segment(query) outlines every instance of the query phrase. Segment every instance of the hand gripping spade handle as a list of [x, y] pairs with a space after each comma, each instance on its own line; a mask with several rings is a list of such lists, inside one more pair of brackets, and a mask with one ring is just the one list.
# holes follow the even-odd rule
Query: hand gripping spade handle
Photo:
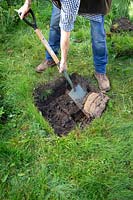
[[[29, 14], [30, 13], [32, 17], [32, 20], [34, 21], [31, 22], [26, 19], [26, 17], [23, 18], [23, 21], [27, 24], [33, 28], [36, 33], [38, 37], [41, 41], [42, 43], [45, 47], [49, 53], [56, 64], [59, 71], [60, 63], [60, 62], [58, 58], [52, 49], [42, 33], [40, 29], [38, 29], [37, 22], [36, 23], [36, 18], [33, 11], [31, 10], [33, 9], [29, 9], [28, 13], [26, 14]], [[66, 70], [65, 71], [64, 69], [63, 74], [65, 78], [68, 82], [72, 89], [75, 89], [73, 84]], [[20, 15], [21, 15], [21, 13], [17, 13]]]

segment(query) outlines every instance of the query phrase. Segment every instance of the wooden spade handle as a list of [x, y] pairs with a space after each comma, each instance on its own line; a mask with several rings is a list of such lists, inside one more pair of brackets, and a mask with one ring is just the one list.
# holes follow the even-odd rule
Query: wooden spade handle
[[42, 43], [45, 47], [51, 56], [54, 61], [57, 65], [59, 71], [59, 60], [55, 53], [54, 52], [45, 38], [40, 30], [41, 29], [36, 28], [38, 29], [35, 29], [35, 31], [38, 37], [41, 41]]
[[[54, 52], [45, 38], [40, 30], [41, 29], [36, 28], [38, 29], [35, 29], [35, 31], [38, 37], [41, 41], [42, 43], [45, 47], [49, 53], [56, 64], [59, 71], [60, 66], [60, 62], [58, 58]], [[74, 86], [66, 70], [64, 70], [63, 73], [64, 76], [70, 85], [73, 90], [74, 88]]]
[[[56, 64], [59, 71], [60, 67], [60, 62], [58, 58], [54, 52], [45, 38], [42, 33], [40, 29], [38, 29], [36, 21], [36, 18], [32, 10], [33, 9], [29, 9], [28, 13], [30, 13], [32, 17], [33, 21], [33, 23], [32, 23], [25, 18], [22, 20], [26, 21], [24, 22], [33, 28], [36, 33], [38, 37], [41, 41], [43, 45], [44, 45], [46, 49], [49, 53]], [[74, 86], [66, 70], [64, 70], [63, 73], [64, 76], [70, 85], [73, 90], [74, 88]], [[21, 14], [19, 13], [18, 13], [19, 15]]]

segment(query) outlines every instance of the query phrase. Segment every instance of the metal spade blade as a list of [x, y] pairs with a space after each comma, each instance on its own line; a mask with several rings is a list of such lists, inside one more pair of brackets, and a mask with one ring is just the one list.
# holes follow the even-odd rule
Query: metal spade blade
[[78, 84], [76, 87], [71, 90], [68, 94], [80, 109], [82, 108], [83, 104], [84, 97], [87, 95], [87, 91], [86, 91]]

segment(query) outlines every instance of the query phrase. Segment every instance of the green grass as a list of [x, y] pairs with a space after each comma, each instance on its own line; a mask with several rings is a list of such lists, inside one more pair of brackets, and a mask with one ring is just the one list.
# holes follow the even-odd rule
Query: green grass
[[[132, 189], [132, 181], [131, 168], [132, 156], [133, 108], [132, 96], [133, 92], [133, 86], [132, 74], [133, 60], [129, 57], [114, 59], [118, 50], [132, 48], [132, 43], [127, 43], [131, 38], [130, 33], [126, 34], [125, 38], [119, 34], [107, 39], [109, 51], [109, 62], [107, 72], [111, 81], [111, 91], [108, 93], [110, 100], [106, 110], [101, 118], [94, 120], [91, 125], [81, 130], [78, 126], [65, 137], [60, 138], [55, 135], [53, 130], [50, 125], [42, 116], [35, 106], [32, 94], [35, 87], [41, 83], [46, 83], [60, 76], [57, 69], [49, 69], [42, 74], [36, 74], [34, 70], [36, 65], [44, 59], [44, 48], [36, 36], [33, 30], [21, 22], [11, 30], [2, 35], [2, 40], [1, 44], [2, 54], [0, 63], [1, 83], [1, 104], [0, 115], [4, 114], [6, 120], [1, 122], [0, 127], [1, 131], [0, 136], [0, 199], [4, 200], [69, 200], [131, 200], [133, 196]], [[88, 22], [81, 18], [78, 18], [73, 32], [71, 36], [71, 40], [69, 56], [69, 73], [77, 72], [83, 76], [87, 77], [93, 84], [97, 86], [96, 82], [93, 76], [93, 66], [89, 32], [85, 31], [89, 26]], [[44, 34], [48, 39], [50, 12], [51, 8], [48, 4], [36, 8], [38, 23]], [[114, 41], [117, 47], [113, 53], [111, 46]], [[76, 40], [81, 40], [81, 43], [76, 43]], [[43, 21], [40, 19], [44, 16]], [[46, 13], [49, 13], [48, 17]]]

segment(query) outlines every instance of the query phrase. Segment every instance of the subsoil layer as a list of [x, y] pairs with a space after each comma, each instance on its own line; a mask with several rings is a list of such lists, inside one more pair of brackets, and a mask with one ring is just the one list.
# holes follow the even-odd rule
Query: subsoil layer
[[[82, 128], [89, 124], [92, 120], [93, 118], [91, 117], [87, 118], [77, 106], [69, 96], [68, 93], [71, 89], [68, 84], [66, 80], [62, 77], [53, 82], [46, 84], [42, 84], [38, 86], [38, 87], [34, 89], [34, 94], [35, 104], [41, 112], [42, 114], [48, 121], [50, 123], [56, 134], [60, 135], [64, 135], [71, 131], [73, 128], [77, 126]], [[78, 83], [82, 86], [81, 87], [87, 90], [87, 93], [91, 91], [96, 92], [97, 90], [89, 84], [88, 80], [85, 79], [77, 74], [72, 74], [71, 77], [72, 80], [75, 85]]]

